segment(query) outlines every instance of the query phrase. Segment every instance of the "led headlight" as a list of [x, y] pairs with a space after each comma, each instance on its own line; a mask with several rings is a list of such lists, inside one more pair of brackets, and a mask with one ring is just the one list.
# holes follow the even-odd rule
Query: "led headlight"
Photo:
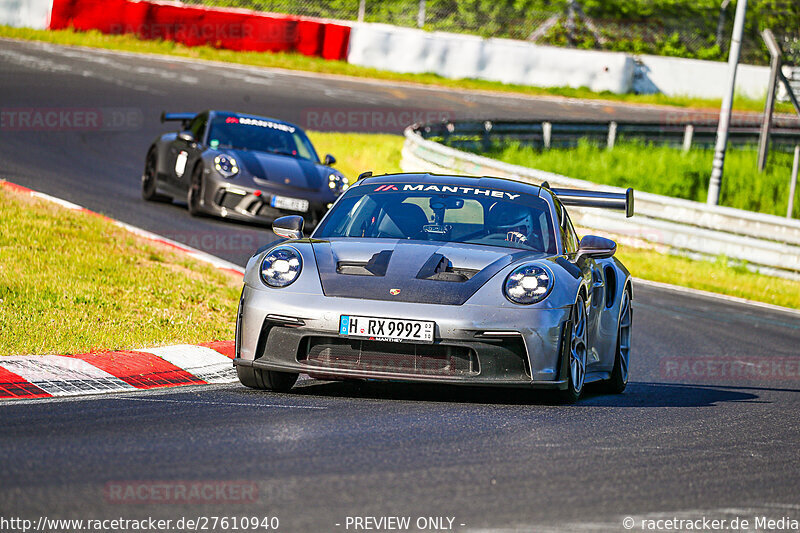
[[349, 186], [349, 182], [346, 177], [331, 173], [328, 178], [329, 180], [328, 185], [330, 189], [342, 191], [346, 190]]
[[524, 265], [513, 270], [506, 280], [504, 286], [504, 290], [506, 297], [514, 303], [523, 304], [532, 304], [543, 300], [548, 294], [552, 286], [553, 282], [551, 273], [542, 266], [536, 265]]
[[273, 287], [284, 287], [289, 285], [296, 280], [302, 269], [302, 258], [298, 251], [293, 248], [287, 247], [280, 247], [273, 250], [264, 257], [261, 266], [261, 278], [264, 283]]
[[230, 178], [238, 174], [239, 170], [236, 160], [230, 156], [222, 154], [215, 157], [214, 162], [215, 168], [219, 174], [226, 178]]

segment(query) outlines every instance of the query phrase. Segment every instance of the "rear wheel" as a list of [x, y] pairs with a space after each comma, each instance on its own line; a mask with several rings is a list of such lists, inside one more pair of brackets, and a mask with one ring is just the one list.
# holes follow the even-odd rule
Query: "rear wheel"
[[250, 388], [280, 392], [284, 392], [289, 391], [298, 379], [298, 374], [294, 373], [277, 372], [249, 367], [237, 366], [237, 374], [239, 379], [242, 384]]
[[569, 354], [567, 384], [567, 389], [560, 391], [561, 400], [568, 403], [574, 403], [580, 398], [585, 382], [587, 354], [587, 318], [585, 300], [582, 293], [573, 307], [571, 319], [572, 325], [568, 338], [564, 340], [569, 343]]
[[145, 201], [171, 201], [170, 197], [157, 193], [157, 156], [156, 152], [153, 148], [148, 154], [146, 160], [144, 172], [142, 176], [142, 196]]
[[202, 183], [203, 165], [197, 165], [194, 169], [192, 173], [189, 189], [187, 195], [187, 204], [189, 213], [193, 216], [199, 216], [201, 213], [200, 203], [203, 181]]
[[617, 394], [622, 393], [625, 389], [628, 381], [631, 343], [632, 319], [632, 311], [630, 294], [628, 290], [624, 290], [620, 306], [620, 316], [619, 320], [617, 350], [614, 366], [611, 374], [611, 378], [605, 382], [604, 387], [606, 392]]

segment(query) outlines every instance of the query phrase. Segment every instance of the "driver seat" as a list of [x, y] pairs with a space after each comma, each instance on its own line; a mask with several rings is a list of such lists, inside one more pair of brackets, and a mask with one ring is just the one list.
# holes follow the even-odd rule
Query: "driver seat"
[[423, 226], [427, 224], [428, 220], [424, 210], [419, 206], [414, 204], [389, 202], [382, 207], [386, 214], [382, 219], [378, 227], [378, 236], [384, 235], [391, 238], [408, 239], [418, 239], [422, 231]]

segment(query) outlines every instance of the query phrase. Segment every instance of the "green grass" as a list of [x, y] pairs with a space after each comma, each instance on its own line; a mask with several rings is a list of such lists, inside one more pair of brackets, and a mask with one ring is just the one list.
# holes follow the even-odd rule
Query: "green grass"
[[359, 174], [370, 169], [375, 174], [395, 173], [401, 171], [400, 167], [401, 151], [404, 139], [400, 135], [377, 134], [351, 134], [332, 132], [307, 132], [320, 155], [328, 153], [334, 155], [337, 159], [335, 166], [353, 183]]
[[242, 279], [137, 237], [99, 217], [73, 211], [20, 194], [0, 186], [0, 209], [3, 219], [0, 229], [0, 355], [64, 353], [76, 353], [106, 349], [128, 349], [170, 344], [233, 339], [236, 310]]
[[[131, 52], [169, 55], [181, 57], [229, 62], [248, 65], [405, 82], [464, 89], [517, 93], [528, 95], [548, 95], [587, 99], [596, 99], [637, 104], [651, 104], [684, 107], [720, 109], [720, 100], [655, 94], [651, 95], [619, 94], [608, 92], [594, 92], [585, 88], [543, 88], [472, 79], [449, 79], [433, 74], [405, 74], [352, 65], [342, 61], [331, 61], [295, 53], [243, 52], [219, 49], [207, 46], [189, 47], [170, 41], [139, 39], [131, 35], [106, 35], [97, 31], [81, 32], [71, 30], [38, 30], [0, 25], [0, 37], [48, 42], [63, 45], [82, 46]], [[740, 111], [763, 111], [764, 106], [763, 99], [752, 99], [736, 97], [733, 108]], [[776, 111], [789, 113], [793, 112], [790, 104], [779, 103]]]
[[753, 300], [800, 310], [800, 282], [760, 274], [749, 271], [744, 266], [734, 264], [724, 258], [719, 258], [715, 261], [694, 260], [680, 256], [666, 255], [655, 251], [620, 245], [616, 254], [634, 276], [643, 279], [655, 281]]
[[[706, 201], [708, 183], [712, 166], [713, 150], [692, 150], [686, 153], [676, 148], [638, 143], [619, 143], [611, 150], [582, 141], [575, 149], [562, 149], [540, 150], [515, 143], [499, 144], [480, 154], [513, 164], [549, 171], [595, 183], [626, 187], [658, 194], [702, 202]], [[757, 172], [757, 152], [753, 149], [729, 149], [726, 157], [720, 203], [725, 206], [782, 216], [786, 214], [792, 162], [792, 154], [772, 151], [766, 173]], [[800, 190], [796, 190], [793, 217], [800, 217]]]

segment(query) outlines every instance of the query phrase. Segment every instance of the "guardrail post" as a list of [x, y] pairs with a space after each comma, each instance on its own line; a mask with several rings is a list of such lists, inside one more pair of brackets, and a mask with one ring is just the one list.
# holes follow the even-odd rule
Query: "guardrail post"
[[366, 1], [367, 0], [360, 0], [359, 5], [358, 16], [357, 20], [359, 21], [357, 22], [363, 22], [365, 17]]
[[484, 128], [484, 132], [482, 136], [482, 149], [485, 153], [490, 149], [491, 145], [491, 141], [490, 136], [493, 126], [492, 122], [487, 120], [483, 123]]
[[781, 52], [780, 48], [775, 39], [773, 34], [769, 29], [765, 29], [762, 33], [763, 38], [771, 55], [770, 72], [767, 95], [759, 140], [757, 166], [760, 173], [765, 170], [768, 155], [770, 131], [774, 107], [775, 95], [778, 76], [778, 72], [782, 66]]
[[800, 145], [795, 145], [794, 156], [791, 179], [787, 212], [786, 218], [792, 218], [792, 213], [794, 205], [794, 199], [798, 175], [798, 168], [800, 165]]
[[454, 131], [455, 127], [453, 123], [444, 119], [443, 124], [444, 126], [442, 134], [443, 141], [445, 145], [448, 143], [450, 136]]
[[683, 152], [688, 152], [691, 148], [692, 143], [693, 139], [694, 128], [693, 124], [686, 124], [685, 128], [682, 148]]
[[542, 122], [542, 126], [543, 144], [545, 149], [550, 149], [551, 145], [552, 124], [549, 122]]
[[616, 137], [617, 127], [617, 123], [614, 121], [610, 121], [607, 142], [607, 149], [611, 150], [614, 148]]

